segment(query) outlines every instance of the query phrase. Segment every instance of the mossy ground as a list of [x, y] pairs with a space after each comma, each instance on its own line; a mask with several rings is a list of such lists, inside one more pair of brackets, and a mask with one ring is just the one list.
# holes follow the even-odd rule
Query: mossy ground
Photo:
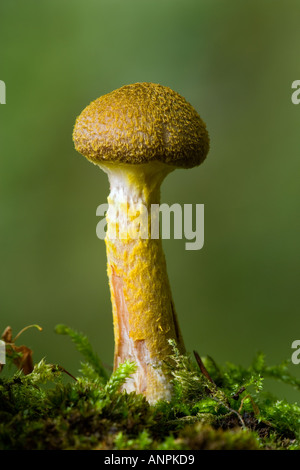
[[140, 395], [120, 391], [122, 385], [135, 369], [135, 364], [126, 362], [110, 375], [103, 366], [85, 336], [60, 324], [57, 328], [57, 333], [69, 335], [84, 358], [77, 378], [70, 378], [62, 367], [48, 364], [43, 360], [36, 364], [32, 372], [26, 374], [21, 370], [0, 377], [0, 450], [58, 450], [62, 449], [137, 450], [202, 450], [278, 449], [300, 450], [300, 406], [273, 397], [263, 390], [264, 378], [273, 377], [300, 390], [300, 382], [289, 373], [287, 363], [271, 367], [266, 365], [263, 354], [258, 354], [248, 369], [230, 363], [223, 367], [217, 366], [211, 358], [200, 359], [196, 353], [194, 357], [180, 355], [173, 344], [173, 355], [165, 366], [171, 369], [174, 386], [174, 395], [172, 401], [151, 405]]

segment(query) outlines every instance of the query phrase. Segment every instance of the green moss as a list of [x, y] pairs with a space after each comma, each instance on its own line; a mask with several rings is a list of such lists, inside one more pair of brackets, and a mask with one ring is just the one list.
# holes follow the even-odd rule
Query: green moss
[[211, 358], [193, 360], [188, 356], [181, 356], [173, 343], [173, 354], [167, 364], [173, 377], [174, 395], [170, 402], [161, 401], [151, 406], [143, 396], [119, 391], [123, 383], [135, 371], [135, 364], [126, 362], [110, 375], [104, 368], [85, 336], [60, 324], [56, 332], [68, 335], [82, 354], [85, 360], [77, 378], [70, 378], [62, 367], [48, 364], [43, 360], [36, 364], [32, 372], [26, 375], [19, 370], [6, 377], [0, 375], [0, 449], [80, 449], [187, 450], [210, 449], [299, 449], [300, 407], [271, 396], [263, 390], [264, 378], [272, 377], [299, 389], [300, 383], [288, 372], [288, 362], [272, 367], [266, 365], [263, 354], [257, 355], [250, 367], [245, 368], [232, 364], [221, 367], [217, 366]]

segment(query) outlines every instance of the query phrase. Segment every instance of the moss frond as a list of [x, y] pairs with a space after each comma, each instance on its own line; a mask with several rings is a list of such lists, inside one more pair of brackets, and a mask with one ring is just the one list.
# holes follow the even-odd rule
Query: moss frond
[[126, 361], [122, 364], [120, 364], [118, 368], [113, 372], [106, 385], [105, 386], [105, 392], [109, 394], [111, 396], [120, 390], [120, 389], [125, 382], [136, 370], [136, 364], [128, 361]]
[[83, 334], [65, 325], [61, 324], [56, 326], [55, 331], [57, 334], [69, 336], [72, 341], [75, 345], [77, 350], [82, 354], [91, 372], [92, 369], [103, 381], [105, 383], [108, 379], [108, 375], [100, 359], [93, 349], [87, 337]]

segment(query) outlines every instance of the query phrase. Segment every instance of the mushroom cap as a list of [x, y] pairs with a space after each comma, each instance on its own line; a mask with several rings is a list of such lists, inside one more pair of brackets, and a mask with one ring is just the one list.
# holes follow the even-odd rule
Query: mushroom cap
[[181, 95], [167, 87], [158, 84], [148, 83], [136, 83], [130, 85], [126, 85], [99, 98], [88, 105], [77, 118], [73, 133], [73, 138], [76, 150], [96, 164], [111, 163], [121, 163], [138, 164], [153, 161], [159, 161], [169, 165], [184, 168], [194, 167], [202, 163], [206, 157], [209, 149], [209, 137], [205, 124], [192, 106]]

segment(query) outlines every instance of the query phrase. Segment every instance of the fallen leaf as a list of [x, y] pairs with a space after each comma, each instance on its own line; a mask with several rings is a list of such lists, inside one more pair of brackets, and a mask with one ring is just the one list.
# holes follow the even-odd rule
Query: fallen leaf
[[[31, 325], [21, 330], [13, 340], [12, 333], [12, 329], [10, 326], [6, 327], [2, 335], [1, 339], [5, 342], [6, 346], [6, 356], [10, 358], [20, 371], [21, 369], [25, 375], [29, 374], [34, 370], [33, 361], [32, 357], [33, 353], [31, 349], [25, 345], [17, 346], [15, 345], [15, 341], [20, 335], [24, 331], [31, 327], [37, 327], [41, 332], [42, 328], [37, 325]], [[3, 365], [0, 366], [0, 372], [2, 371]]]

